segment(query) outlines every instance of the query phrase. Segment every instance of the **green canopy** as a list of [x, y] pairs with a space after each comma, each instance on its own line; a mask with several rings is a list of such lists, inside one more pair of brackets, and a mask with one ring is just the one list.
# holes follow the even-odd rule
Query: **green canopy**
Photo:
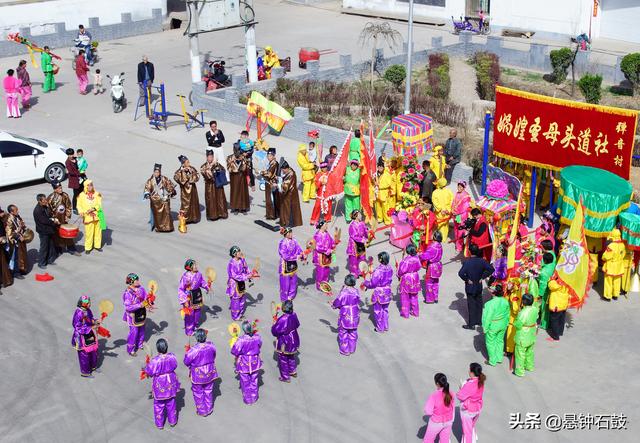
[[594, 237], [605, 237], [616, 227], [619, 214], [629, 206], [632, 192], [632, 187], [629, 182], [610, 172], [602, 169], [585, 166], [570, 166], [562, 169], [560, 173], [561, 182], [560, 197], [558, 205], [561, 215], [561, 223], [570, 224], [575, 214], [575, 209], [581, 198], [585, 207], [585, 231], [587, 236]]
[[640, 215], [628, 212], [623, 212], [619, 215], [621, 235], [622, 233], [622, 239], [629, 249], [634, 250], [640, 250]]

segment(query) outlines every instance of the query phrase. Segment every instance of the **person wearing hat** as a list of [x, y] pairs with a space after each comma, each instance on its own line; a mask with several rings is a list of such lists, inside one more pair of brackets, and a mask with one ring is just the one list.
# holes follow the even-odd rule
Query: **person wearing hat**
[[320, 171], [315, 174], [315, 184], [317, 191], [315, 203], [311, 216], [310, 224], [315, 226], [320, 219], [321, 216], [324, 221], [330, 222], [332, 217], [332, 204], [333, 202], [331, 198], [326, 198], [326, 188], [329, 176], [328, 169], [328, 165], [326, 162], [320, 163]]
[[264, 50], [265, 54], [263, 58], [263, 62], [266, 78], [269, 79], [271, 78], [273, 68], [280, 67], [280, 62], [277, 53], [273, 50], [271, 46], [265, 46]]
[[510, 310], [510, 305], [508, 300], [504, 296], [503, 286], [498, 284], [491, 289], [492, 298], [484, 306], [482, 314], [482, 326], [485, 338], [485, 343], [488, 356], [486, 363], [492, 366], [502, 363], [504, 352], [504, 341], [507, 328], [509, 324]]
[[310, 142], [308, 147], [303, 144], [299, 145], [297, 156], [297, 162], [301, 169], [302, 173], [303, 190], [302, 191], [302, 201], [308, 203], [312, 199], [316, 199], [316, 192], [315, 175], [317, 166], [315, 162], [310, 160], [311, 151], [315, 149], [315, 142]]
[[230, 195], [229, 206], [233, 214], [237, 214], [238, 212], [247, 213], [250, 208], [250, 203], [247, 178], [247, 174], [248, 164], [247, 160], [240, 150], [234, 150], [234, 153], [227, 157], [227, 168], [230, 178]]
[[260, 336], [257, 331], [257, 325], [255, 321], [252, 324], [245, 320], [241, 325], [244, 335], [236, 340], [232, 347], [230, 352], [235, 358], [235, 371], [238, 375], [240, 387], [243, 395], [243, 399], [244, 403], [249, 405], [255, 403], [259, 397], [259, 376], [263, 363], [260, 356], [262, 341]]
[[617, 300], [621, 292], [622, 287], [621, 284], [625, 266], [624, 261], [626, 253], [624, 244], [621, 239], [621, 231], [615, 227], [610, 233], [605, 244], [606, 246], [602, 255], [602, 260], [603, 264], [602, 269], [604, 276], [604, 290], [601, 298], [606, 301]]
[[220, 378], [215, 365], [216, 351], [216, 347], [211, 341], [207, 341], [207, 330], [199, 328], [195, 332], [196, 343], [193, 347], [187, 346], [183, 362], [189, 369], [189, 377], [192, 383], [191, 387], [196, 408], [197, 415], [204, 417], [208, 416], [213, 412], [214, 402], [213, 388], [215, 380]]
[[417, 255], [417, 250], [414, 244], [410, 243], [405, 249], [406, 255], [402, 260], [397, 268], [397, 276], [399, 280], [399, 288], [401, 307], [400, 309], [402, 317], [407, 318], [411, 316], [419, 317], [418, 293], [422, 290], [419, 272], [422, 266]]
[[185, 271], [181, 277], [178, 289], [178, 302], [183, 308], [187, 308], [191, 311], [184, 315], [184, 328], [186, 336], [191, 336], [199, 326], [202, 306], [204, 306], [202, 292], [203, 288], [208, 294], [210, 286], [198, 269], [197, 264], [194, 259], [187, 259], [184, 265]]
[[467, 185], [466, 181], [461, 181], [457, 183], [457, 191], [453, 199], [451, 210], [451, 214], [453, 218], [454, 238], [456, 251], [459, 253], [463, 251], [464, 245], [465, 224], [472, 206], [475, 206], [472, 198], [466, 189]]
[[268, 220], [274, 220], [278, 218], [279, 214], [279, 199], [277, 183], [278, 182], [279, 166], [275, 157], [276, 153], [276, 148], [268, 148], [267, 154], [268, 166], [267, 170], [260, 172], [261, 176], [265, 179], [265, 198], [266, 214], [265, 218]]
[[297, 227], [303, 224], [297, 185], [297, 178], [296, 174], [287, 162], [283, 161], [281, 165], [282, 181], [280, 196], [280, 225], [283, 227]]
[[152, 217], [152, 230], [159, 232], [172, 232], [174, 229], [173, 222], [171, 215], [170, 199], [176, 195], [175, 185], [169, 178], [163, 175], [161, 171], [162, 165], [155, 163], [153, 174], [145, 183], [144, 198], [150, 200], [150, 209]]
[[198, 194], [196, 184], [199, 179], [198, 171], [191, 165], [189, 159], [183, 155], [178, 156], [181, 165], [174, 175], [174, 179], [180, 187], [180, 197], [181, 203], [180, 210], [186, 218], [186, 223], [199, 223], [201, 215]]
[[438, 303], [439, 287], [439, 280], [442, 274], [442, 242], [443, 238], [440, 231], [433, 231], [432, 241], [429, 242], [424, 252], [419, 255], [420, 260], [426, 268], [425, 285], [425, 290], [424, 303], [430, 304], [433, 303]]
[[246, 309], [245, 291], [247, 282], [252, 278], [252, 273], [249, 269], [243, 254], [238, 246], [231, 246], [229, 254], [231, 258], [228, 264], [227, 269], [228, 279], [226, 293], [230, 298], [230, 310], [232, 319], [237, 321], [243, 317]]
[[434, 211], [436, 215], [437, 224], [437, 228], [440, 232], [444, 241], [448, 241], [449, 225], [449, 221], [451, 217], [453, 200], [454, 196], [452, 191], [446, 187], [447, 183], [445, 177], [440, 177], [437, 182], [437, 189], [433, 191], [432, 200]]
[[395, 193], [393, 176], [385, 166], [385, 162], [382, 156], [378, 158], [377, 169], [377, 174], [375, 179], [376, 183], [376, 192], [375, 209], [377, 221], [386, 225], [391, 225], [391, 219], [389, 213], [391, 201], [391, 195]]
[[84, 190], [78, 197], [78, 210], [79, 214], [83, 219], [85, 234], [85, 254], [89, 254], [94, 248], [100, 253], [102, 250], [102, 233], [104, 222], [104, 216], [102, 212], [102, 197], [100, 193], [95, 190], [92, 180], [86, 180], [83, 182]]
[[223, 184], [216, 185], [216, 175], [223, 176], [226, 180], [226, 173], [225, 169], [217, 160], [212, 149], [207, 149], [206, 154], [206, 162], [201, 166], [200, 170], [205, 182], [205, 195], [206, 215], [207, 219], [213, 221], [220, 218], [225, 219], [228, 217], [227, 202]]
[[[63, 191], [63, 188], [60, 182], [55, 181], [51, 183], [53, 191], [47, 198], [48, 205], [53, 215], [57, 220], [59, 225], [68, 224], [71, 218], [73, 208], [71, 199], [68, 194]], [[57, 230], [54, 236], [54, 241], [60, 253], [65, 249], [70, 253], [74, 255], [80, 255], [76, 248], [74, 239], [66, 239], [59, 237]]]
[[35, 228], [40, 240], [40, 246], [38, 254], [38, 267], [45, 270], [48, 264], [53, 264], [57, 256], [57, 252], [54, 243], [53, 239], [57, 232], [57, 228], [59, 224], [58, 220], [54, 218], [44, 194], [37, 194], [37, 204], [33, 211], [33, 216], [35, 223]]
[[392, 299], [392, 294], [391, 285], [393, 281], [393, 270], [389, 263], [389, 254], [383, 251], [378, 254], [378, 262], [380, 263], [376, 269], [371, 273], [370, 277], [364, 280], [363, 286], [368, 289], [373, 289], [373, 294], [371, 298], [375, 322], [375, 331], [382, 333], [388, 331], [388, 311], [389, 305]]
[[441, 178], [445, 178], [446, 160], [442, 153], [443, 149], [442, 146], [439, 145], [434, 148], [432, 157], [430, 158], [429, 162], [431, 170], [433, 171], [436, 177], [436, 182]]
[[132, 356], [136, 356], [137, 350], [141, 349], [144, 343], [145, 339], [146, 306], [148, 306], [146, 290], [141, 285], [139, 276], [135, 273], [131, 273], [126, 276], [125, 282], [127, 287], [123, 294], [122, 299], [124, 308], [123, 319], [129, 326], [129, 333], [127, 339], [127, 353]]
[[316, 289], [321, 290], [321, 284], [328, 281], [331, 268], [332, 257], [336, 244], [334, 239], [327, 231], [329, 225], [324, 221], [319, 221], [316, 227], [317, 230], [313, 237], [313, 241], [315, 245], [313, 258], [313, 262], [315, 266], [315, 271]]
[[12, 270], [14, 277], [21, 279], [27, 273], [28, 265], [28, 258], [25, 237], [27, 231], [27, 227], [19, 213], [19, 208], [12, 204], [7, 207], [8, 216], [6, 217], [5, 228], [6, 239], [9, 243], [9, 252], [10, 262], [14, 263]]
[[297, 270], [298, 268], [297, 259], [304, 259], [303, 251], [297, 240], [293, 238], [293, 234], [292, 229], [288, 227], [283, 227], [280, 231], [284, 237], [279, 243], [278, 252], [280, 257], [279, 270], [280, 296], [281, 302], [288, 300], [294, 300], [297, 294]]
[[73, 148], [68, 148], [65, 152], [67, 156], [67, 160], [65, 161], [65, 165], [67, 172], [68, 183], [68, 187], [72, 190], [73, 196], [72, 201], [73, 211], [77, 213], [77, 199], [79, 195], [82, 191], [80, 184], [80, 174], [79, 170], [75, 156], [75, 152]]
[[349, 238], [346, 252], [348, 257], [347, 264], [348, 271], [355, 276], [360, 276], [359, 263], [366, 260], [366, 244], [368, 240], [368, 229], [366, 223], [362, 221], [362, 214], [360, 210], [353, 210], [351, 214], [351, 221], [348, 228]]
[[293, 301], [287, 300], [282, 303], [282, 314], [277, 318], [272, 326], [271, 331], [272, 335], [276, 338], [276, 352], [278, 356], [278, 366], [280, 374], [279, 381], [290, 383], [290, 377], [297, 377], [297, 372], [296, 355], [300, 346], [300, 339], [297, 330], [300, 325], [297, 315], [293, 309]]
[[350, 160], [350, 164], [345, 173], [344, 182], [344, 191], [345, 219], [348, 224], [349, 223], [352, 212], [361, 210], [360, 197], [360, 184], [361, 172], [358, 159], [355, 159]]
[[8, 242], [6, 234], [6, 223], [7, 214], [0, 206], [0, 288], [11, 286], [13, 283], [13, 274], [9, 266], [10, 261], [10, 257], [6, 248]]
[[340, 353], [347, 356], [355, 353], [357, 344], [358, 334], [357, 329], [359, 324], [360, 314], [360, 295], [358, 289], [355, 287], [356, 283], [356, 277], [349, 273], [345, 278], [343, 287], [338, 296], [331, 305], [335, 309], [339, 309], [338, 330], [338, 340]]
[[98, 357], [98, 342], [95, 329], [100, 324], [99, 320], [95, 319], [91, 310], [91, 299], [86, 295], [82, 295], [78, 300], [76, 308], [72, 319], [73, 333], [71, 342], [72, 346], [76, 349], [78, 356], [81, 377], [92, 377], [92, 372], [97, 369]]
[[168, 353], [168, 344], [165, 339], [161, 338], [156, 341], [156, 347], [158, 354], [147, 363], [143, 370], [148, 377], [153, 379], [152, 386], [155, 425], [160, 429], [164, 428], [165, 421], [168, 420], [171, 427], [176, 426], [178, 419], [178, 414], [176, 404], [176, 398], [177, 394], [180, 389], [180, 383], [175, 371], [178, 365], [177, 359], [173, 353]]

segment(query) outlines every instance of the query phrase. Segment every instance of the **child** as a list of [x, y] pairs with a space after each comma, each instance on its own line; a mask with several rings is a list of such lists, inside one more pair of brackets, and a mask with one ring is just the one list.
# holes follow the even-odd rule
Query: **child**
[[86, 171], [88, 167], [88, 163], [84, 157], [83, 149], [77, 149], [76, 154], [76, 158], [79, 174], [83, 181], [87, 178], [86, 173]]
[[96, 69], [94, 73], [94, 86], [93, 84], [94, 95], [100, 94], [104, 92], [106, 88], [103, 88], [102, 81], [102, 77], [100, 69]]

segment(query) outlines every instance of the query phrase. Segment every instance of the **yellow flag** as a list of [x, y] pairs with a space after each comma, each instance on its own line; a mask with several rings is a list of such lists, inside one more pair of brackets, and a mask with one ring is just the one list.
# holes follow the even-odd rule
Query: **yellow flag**
[[583, 304], [591, 284], [590, 258], [584, 228], [584, 207], [581, 200], [576, 209], [575, 214], [570, 226], [568, 236], [561, 249], [554, 275], [558, 282], [567, 288], [570, 294], [569, 307], [575, 307], [580, 308]]

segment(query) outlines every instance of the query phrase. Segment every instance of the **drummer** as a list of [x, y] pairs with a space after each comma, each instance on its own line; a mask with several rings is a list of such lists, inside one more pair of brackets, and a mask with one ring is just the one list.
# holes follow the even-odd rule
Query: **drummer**
[[[57, 219], [60, 225], [69, 224], [73, 209], [71, 199], [67, 193], [63, 191], [62, 185], [59, 182], [55, 181], [51, 183], [53, 191], [47, 198], [47, 201], [54, 218]], [[72, 238], [61, 238], [59, 233], [55, 233], [54, 240], [59, 253], [63, 253], [65, 249], [71, 254], [79, 256], [80, 254], [77, 250], [74, 239]], [[71, 225], [67, 228], [71, 230], [78, 230], [78, 225]]]

